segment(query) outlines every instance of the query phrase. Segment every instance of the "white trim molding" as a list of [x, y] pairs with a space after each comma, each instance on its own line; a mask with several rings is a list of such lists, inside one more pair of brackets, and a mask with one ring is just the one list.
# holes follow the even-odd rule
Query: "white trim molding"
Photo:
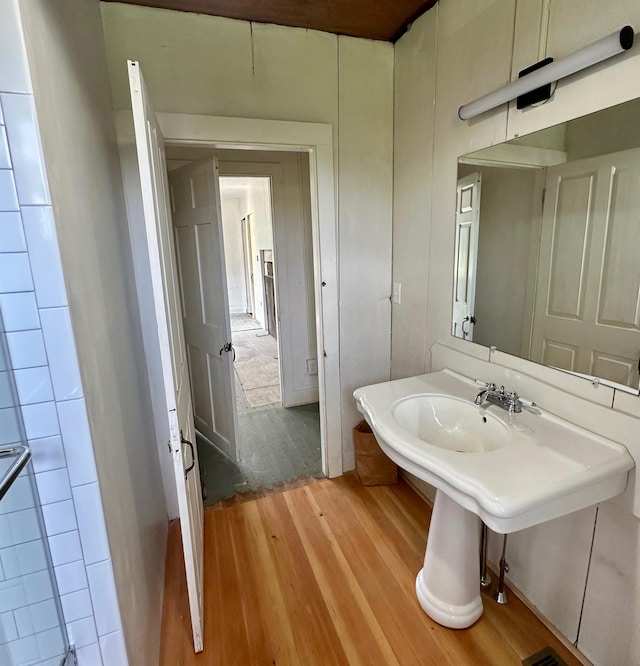
[[[310, 164], [314, 269], [314, 290], [316, 305], [317, 346], [323, 472], [330, 477], [340, 476], [343, 472], [340, 368], [338, 239], [333, 146], [333, 130], [331, 124], [164, 113], [158, 113], [157, 117], [166, 143], [173, 145], [205, 146], [215, 148], [254, 150], [268, 150], [308, 152]], [[130, 111], [115, 111], [115, 124], [119, 142], [126, 143], [134, 138]]]

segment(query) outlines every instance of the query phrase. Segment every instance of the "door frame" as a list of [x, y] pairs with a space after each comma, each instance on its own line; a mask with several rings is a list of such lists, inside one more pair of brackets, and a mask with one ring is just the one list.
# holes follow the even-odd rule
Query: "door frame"
[[[336, 207], [333, 144], [333, 133], [331, 124], [164, 113], [157, 113], [158, 121], [167, 144], [229, 149], [288, 151], [305, 152], [309, 155], [311, 200], [311, 216], [314, 268], [314, 292], [315, 296], [322, 466], [323, 472], [328, 477], [340, 476], [343, 472], [342, 453], [341, 393], [339, 359], [339, 296], [337, 240], [338, 236]], [[133, 136], [131, 111], [116, 111], [114, 115], [119, 144], [126, 145]], [[164, 456], [160, 456], [162, 469], [165, 464]], [[172, 502], [168, 499], [170, 517]], [[167, 444], [159, 442], [159, 450]]]
[[243, 257], [245, 280], [247, 311], [253, 316], [255, 316], [255, 309], [254, 288], [252, 276], [252, 255], [253, 257], [251, 238], [251, 213], [247, 213], [241, 220], [241, 226], [243, 249]]

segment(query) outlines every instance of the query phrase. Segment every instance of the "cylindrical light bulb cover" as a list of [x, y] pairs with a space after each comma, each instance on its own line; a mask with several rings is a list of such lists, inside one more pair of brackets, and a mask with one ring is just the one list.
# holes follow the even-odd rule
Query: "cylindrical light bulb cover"
[[460, 107], [458, 114], [461, 120], [467, 120], [508, 102], [526, 93], [571, 75], [625, 51], [631, 48], [634, 41], [634, 29], [630, 26], [626, 26], [621, 29], [562, 59], [553, 62], [503, 87]]

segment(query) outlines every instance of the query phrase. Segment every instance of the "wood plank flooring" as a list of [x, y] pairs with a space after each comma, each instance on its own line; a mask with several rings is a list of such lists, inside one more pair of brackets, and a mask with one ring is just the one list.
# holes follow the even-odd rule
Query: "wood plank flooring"
[[420, 608], [414, 593], [415, 576], [422, 565], [430, 512], [423, 500], [404, 481], [395, 486], [362, 487], [353, 475], [322, 481], [243, 503], [205, 509], [205, 652], [194, 655], [178, 524], [172, 524], [169, 536], [162, 633], [161, 666], [211, 665], [238, 666], [324, 666], [343, 665], [382, 666], [479, 666], [520, 665], [523, 659], [549, 645], [571, 666], [580, 664], [513, 594], [505, 607], [485, 598], [485, 615], [472, 627], [465, 630], [447, 630], [429, 619]]

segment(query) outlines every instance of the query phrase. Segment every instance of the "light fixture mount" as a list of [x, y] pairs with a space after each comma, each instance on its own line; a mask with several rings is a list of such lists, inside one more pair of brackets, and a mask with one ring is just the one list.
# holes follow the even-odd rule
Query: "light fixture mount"
[[[514, 99], [525, 97], [525, 102], [529, 94], [533, 100], [526, 103], [518, 102], [518, 109], [549, 98], [552, 94], [551, 84], [630, 49], [634, 45], [635, 30], [628, 25], [607, 36], [560, 60], [546, 59], [520, 72], [521, 78], [501, 88], [460, 107], [458, 113], [461, 120], [468, 120]], [[548, 86], [548, 97], [540, 96], [547, 93], [546, 86]]]
[[[545, 85], [523, 94], [517, 97], [517, 108], [520, 109], [546, 101], [552, 97], [552, 82]], [[553, 62], [553, 58], [549, 57], [520, 71], [517, 77], [521, 78], [532, 72], [537, 70]]]

